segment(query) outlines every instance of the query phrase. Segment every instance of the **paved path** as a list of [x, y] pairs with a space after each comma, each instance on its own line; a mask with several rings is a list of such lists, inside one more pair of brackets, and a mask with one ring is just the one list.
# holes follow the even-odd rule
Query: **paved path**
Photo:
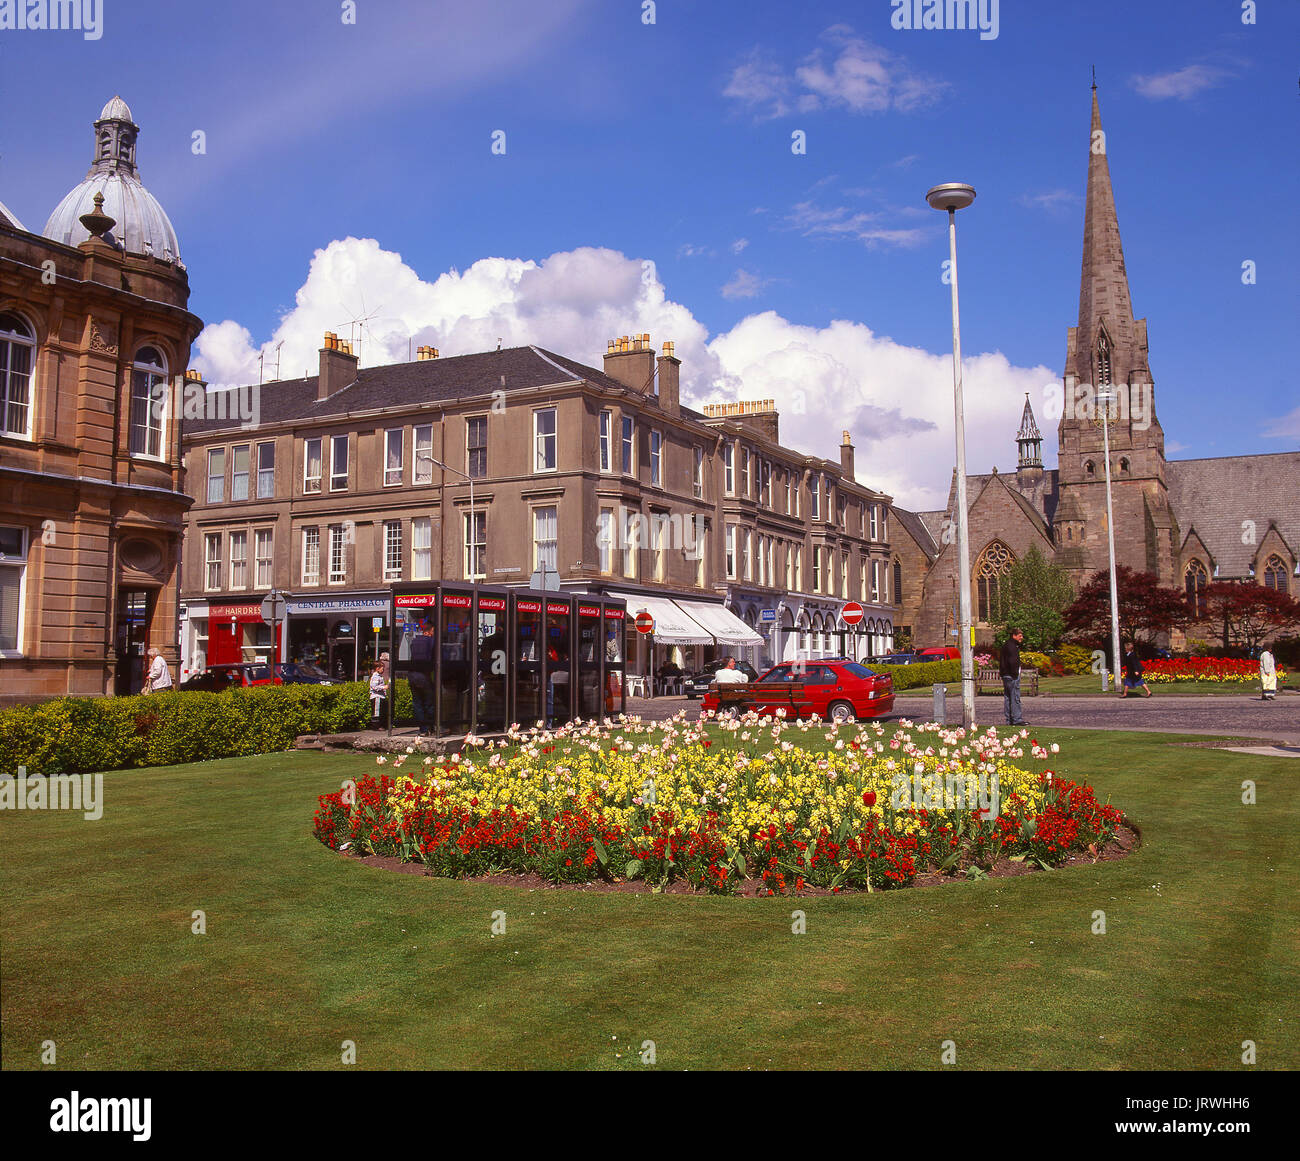
[[[1300, 695], [1284, 694], [1269, 703], [1248, 695], [1185, 696], [1165, 695], [1144, 699], [1054, 696], [1047, 698], [1025, 698], [1023, 704], [1027, 722], [1036, 726], [1180, 733], [1269, 740], [1300, 746]], [[628, 711], [649, 720], [663, 720], [684, 709], [692, 720], [698, 715], [700, 703], [679, 696], [650, 699], [628, 698]], [[897, 696], [893, 720], [904, 716], [920, 722], [930, 718], [932, 703], [929, 696]], [[976, 720], [978, 725], [1002, 725], [1000, 699], [985, 697], [976, 700]], [[960, 698], [947, 698], [948, 723], [960, 722]]]

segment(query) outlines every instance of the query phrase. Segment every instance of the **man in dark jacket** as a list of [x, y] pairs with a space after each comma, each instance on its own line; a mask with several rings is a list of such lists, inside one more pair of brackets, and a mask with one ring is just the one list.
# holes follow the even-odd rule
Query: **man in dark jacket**
[[1009, 635], [1001, 650], [999, 658], [999, 670], [1004, 690], [1004, 713], [1008, 725], [1025, 725], [1022, 714], [1020, 691], [1021, 645], [1023, 641], [1023, 632], [1016, 628], [1009, 630]]
[[418, 734], [431, 734], [436, 722], [432, 676], [434, 665], [434, 643], [432, 622], [426, 622], [412, 643], [408, 679], [413, 701], [413, 714]]

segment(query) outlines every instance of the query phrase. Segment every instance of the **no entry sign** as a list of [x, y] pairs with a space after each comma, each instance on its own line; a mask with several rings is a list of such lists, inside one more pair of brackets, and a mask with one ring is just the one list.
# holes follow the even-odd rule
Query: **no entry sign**
[[653, 632], [655, 625], [654, 617], [648, 612], [642, 611], [637, 614], [635, 620], [635, 627], [638, 632], [644, 634], [649, 634]]
[[841, 616], [844, 622], [849, 625], [856, 625], [863, 619], [864, 613], [863, 607], [858, 602], [847, 602], [841, 610]]

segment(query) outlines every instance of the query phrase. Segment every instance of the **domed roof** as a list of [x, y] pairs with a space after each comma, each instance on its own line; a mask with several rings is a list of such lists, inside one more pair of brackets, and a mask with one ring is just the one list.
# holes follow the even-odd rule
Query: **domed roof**
[[136, 127], [127, 104], [117, 95], [105, 105], [95, 125], [95, 152], [87, 176], [62, 199], [48, 220], [42, 233], [56, 242], [77, 246], [91, 235], [79, 218], [94, 211], [93, 198], [97, 192], [104, 195], [103, 211], [116, 221], [105, 239], [132, 254], [150, 255], [174, 263], [180, 263], [179, 243], [172, 224], [159, 202], [141, 183], [135, 164]]
[[111, 120], [122, 120], [127, 122], [134, 123], [130, 108], [119, 95], [116, 95], [102, 108], [98, 121]]

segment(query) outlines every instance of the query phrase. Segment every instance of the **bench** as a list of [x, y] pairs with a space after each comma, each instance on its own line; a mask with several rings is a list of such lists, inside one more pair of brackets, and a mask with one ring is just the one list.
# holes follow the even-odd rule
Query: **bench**
[[[1003, 694], [1002, 680], [997, 667], [983, 667], [978, 670], [976, 694]], [[1037, 696], [1039, 692], [1038, 684], [1039, 676], [1037, 669], [1021, 669], [1021, 696]]]
[[732, 712], [743, 713], [758, 707], [783, 708], [788, 710], [790, 716], [796, 716], [800, 707], [805, 703], [803, 682], [746, 683], [720, 684], [715, 682], [710, 691], [718, 699], [718, 712]]

